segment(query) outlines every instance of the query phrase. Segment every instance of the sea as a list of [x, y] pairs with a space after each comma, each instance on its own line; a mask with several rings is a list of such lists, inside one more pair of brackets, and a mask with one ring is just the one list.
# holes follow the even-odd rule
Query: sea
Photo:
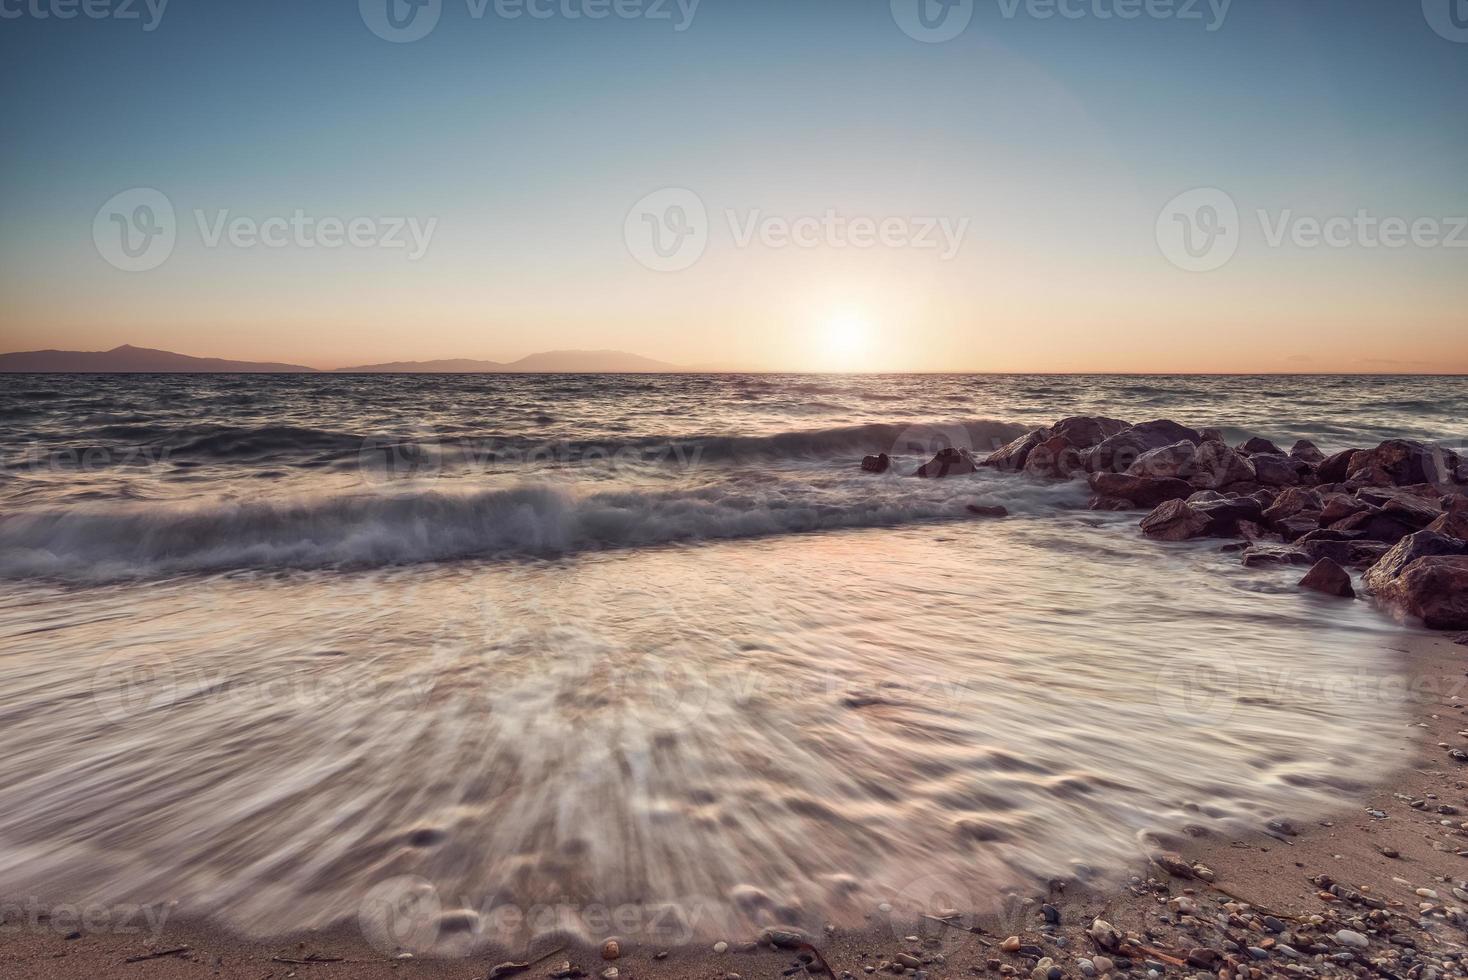
[[[1468, 379], [1439, 377], [843, 375], [0, 375], [0, 716], [0, 897], [145, 903], [258, 936], [347, 925], [386, 951], [518, 950], [547, 935], [596, 940], [611, 932], [657, 944], [739, 939], [764, 926], [915, 929], [923, 914], [1008, 914], [1058, 882], [1123, 883], [1151, 851], [1195, 836], [1318, 816], [1398, 763], [1409, 710], [1424, 681], [1407, 674], [1402, 625], [1373, 606], [1298, 591], [1299, 569], [1248, 569], [1218, 541], [1158, 543], [1140, 537], [1137, 514], [1089, 511], [1085, 482], [1044, 482], [992, 471], [927, 481], [909, 474], [941, 447], [987, 452], [1032, 428], [1082, 413], [1221, 428], [1228, 439], [1311, 440], [1325, 452], [1400, 437], [1464, 446]], [[891, 455], [889, 473], [862, 473], [863, 455]], [[1008, 518], [974, 517], [967, 505], [1003, 505]]]

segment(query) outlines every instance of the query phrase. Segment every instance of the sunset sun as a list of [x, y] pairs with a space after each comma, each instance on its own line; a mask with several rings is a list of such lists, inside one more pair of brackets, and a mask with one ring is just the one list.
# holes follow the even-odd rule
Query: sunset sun
[[871, 325], [863, 316], [850, 311], [842, 311], [828, 317], [823, 327], [820, 346], [825, 357], [830, 359], [832, 367], [838, 369], [851, 369], [860, 365], [870, 348], [872, 337]]

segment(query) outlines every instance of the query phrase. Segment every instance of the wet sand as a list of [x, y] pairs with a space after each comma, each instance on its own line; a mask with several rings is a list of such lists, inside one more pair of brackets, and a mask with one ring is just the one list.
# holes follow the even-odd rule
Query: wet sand
[[[1390, 776], [1358, 794], [1344, 794], [1338, 808], [1283, 828], [1245, 827], [1226, 834], [1197, 827], [1175, 839], [1141, 842], [1131, 887], [1096, 892], [1074, 885], [975, 913], [959, 908], [956, 929], [928, 920], [893, 922], [876, 908], [866, 929], [828, 931], [813, 942], [837, 976], [890, 976], [900, 953], [932, 979], [980, 974], [1030, 976], [1036, 957], [1000, 951], [999, 943], [1010, 934], [1043, 951], [1065, 977], [1083, 976], [1078, 960], [1099, 952], [1085, 929], [1100, 915], [1121, 931], [1136, 933], [1170, 976], [1237, 972], [1226, 963], [1207, 968], [1168, 964], [1198, 947], [1225, 948], [1229, 937], [1246, 945], [1275, 946], [1280, 937], [1245, 925], [1269, 912], [1291, 929], [1300, 959], [1286, 959], [1274, 950], [1253, 964], [1266, 974], [1335, 972], [1345, 967], [1308, 948], [1322, 939], [1298, 921], [1333, 909], [1342, 917], [1367, 911], [1346, 901], [1325, 902], [1311, 877], [1323, 874], [1387, 903], [1389, 927], [1370, 937], [1360, 963], [1388, 948], [1388, 963], [1371, 970], [1383, 975], [1455, 976], [1464, 972], [1449, 955], [1463, 948], [1464, 932], [1447, 906], [1466, 905], [1451, 893], [1468, 873], [1468, 772], [1448, 751], [1468, 744], [1468, 689], [1465, 684], [1468, 649], [1452, 635], [1404, 629], [1382, 654], [1396, 658], [1411, 698], [1399, 738], [1389, 748], [1399, 759]], [[356, 977], [487, 978], [499, 957], [395, 959], [367, 942], [355, 924], [263, 941], [241, 938], [175, 910], [154, 939], [140, 916], [133, 932], [46, 919], [26, 922], [23, 899], [11, 899], [0, 936], [0, 977], [282, 978], [287, 977]], [[755, 945], [755, 936], [727, 936], [728, 950], [718, 954], [710, 944], [654, 946], [623, 935], [621, 958], [608, 964], [595, 948], [570, 947], [514, 975], [545, 978], [568, 961], [594, 978], [613, 965], [622, 978], [725, 977], [757, 978], [824, 974], [818, 964], [804, 970], [798, 951]], [[1215, 884], [1173, 877], [1144, 856], [1148, 848], [1172, 850], [1215, 871]], [[1220, 926], [1214, 916], [1239, 898], [1255, 907], [1236, 911], [1233, 926]], [[1397, 962], [1408, 941], [1430, 959], [1427, 967]], [[1178, 922], [1177, 898], [1197, 904], [1196, 919]], [[1058, 911], [1059, 925], [1046, 929], [1042, 902]], [[1322, 946], [1340, 952], [1331, 920]], [[1145, 976], [1148, 968], [1139, 960], [1130, 975]], [[541, 955], [556, 944], [548, 943], [525, 958]], [[1431, 889], [1439, 898], [1427, 899], [1415, 890]]]

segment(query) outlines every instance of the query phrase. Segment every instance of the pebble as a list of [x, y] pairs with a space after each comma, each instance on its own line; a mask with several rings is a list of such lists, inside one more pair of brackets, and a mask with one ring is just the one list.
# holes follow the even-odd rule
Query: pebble
[[909, 969], [918, 970], [922, 965], [921, 960], [914, 956], [906, 953], [899, 953], [894, 957], [894, 961]]
[[1098, 955], [1091, 960], [1096, 970], [1100, 973], [1106, 973], [1111, 972], [1114, 968], [1114, 963], [1111, 958], [1103, 955]]
[[609, 961], [618, 959], [621, 954], [620, 943], [615, 939], [608, 939], [603, 944], [601, 950], [601, 957], [605, 960]]
[[1369, 947], [1369, 941], [1367, 937], [1360, 933], [1347, 929], [1342, 929], [1335, 934], [1336, 940], [1343, 945], [1359, 949], [1363, 949]]
[[615, 967], [608, 967], [600, 973], [601, 980], [618, 980], [619, 974], [619, 970]]
[[1010, 936], [1002, 941], [999, 948], [1005, 952], [1015, 952], [1020, 948], [1021, 942], [1018, 936]]
[[722, 954], [728, 951], [729, 945], [726, 941], [719, 941], [714, 944], [713, 948], [713, 952], [717, 954]]

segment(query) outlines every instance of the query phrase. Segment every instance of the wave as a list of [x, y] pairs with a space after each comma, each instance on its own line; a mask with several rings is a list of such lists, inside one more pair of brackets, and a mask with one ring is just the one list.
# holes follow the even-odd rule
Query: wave
[[1080, 484], [1041, 485], [982, 474], [966, 480], [921, 481], [900, 477], [839, 477], [824, 485], [752, 473], [744, 482], [658, 491], [628, 489], [579, 494], [563, 488], [533, 485], [465, 493], [434, 491], [195, 506], [155, 503], [20, 512], [0, 518], [0, 578], [34, 577], [90, 581], [128, 579], [198, 571], [371, 566], [476, 557], [549, 556], [594, 550], [897, 525], [970, 518], [966, 504], [1000, 502], [1016, 513], [1080, 504], [1085, 495]]
[[[945, 423], [878, 423], [753, 435], [648, 436], [616, 439], [550, 440], [532, 435], [448, 434], [427, 426], [412, 426], [399, 431], [357, 433], [290, 425], [265, 426], [109, 424], [85, 433], [88, 439], [146, 447], [145, 458], [163, 461], [171, 459], [225, 463], [320, 464], [324, 461], [378, 466], [383, 455], [436, 458], [446, 467], [468, 463], [524, 460], [595, 460], [640, 455], [652, 460], [719, 460], [812, 457], [871, 452], [924, 452], [955, 445], [988, 452], [1028, 430], [1024, 425], [988, 420], [958, 420]], [[81, 455], [90, 451], [99, 458], [116, 457], [103, 446], [45, 446], [47, 453]]]

